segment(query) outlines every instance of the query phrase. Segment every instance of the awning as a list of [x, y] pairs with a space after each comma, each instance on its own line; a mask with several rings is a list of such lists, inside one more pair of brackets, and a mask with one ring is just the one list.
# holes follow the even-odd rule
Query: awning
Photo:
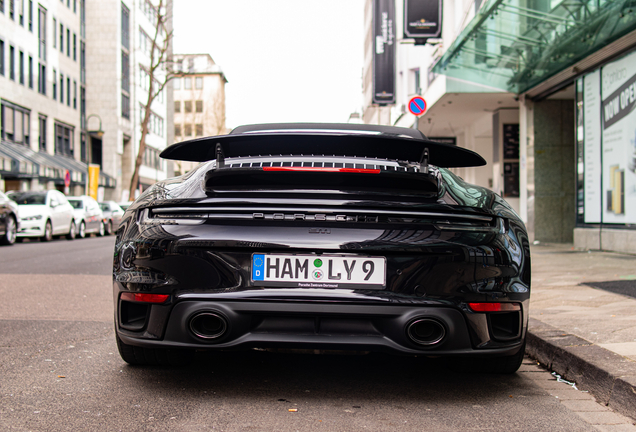
[[[9, 175], [26, 178], [45, 178], [59, 182], [63, 182], [66, 169], [71, 173], [71, 182], [76, 184], [85, 185], [87, 180], [87, 164], [68, 157], [57, 155], [53, 155], [43, 152], [35, 152], [29, 147], [6, 142], [0, 143], [0, 169], [5, 175]], [[99, 185], [105, 187], [114, 188], [116, 185], [116, 180], [112, 177], [100, 171]]]
[[488, 0], [433, 68], [433, 72], [494, 87], [517, 94], [522, 93], [561, 71], [575, 64], [610, 43], [636, 30], [636, 3], [632, 0], [571, 0], [531, 2], [516, 0]]

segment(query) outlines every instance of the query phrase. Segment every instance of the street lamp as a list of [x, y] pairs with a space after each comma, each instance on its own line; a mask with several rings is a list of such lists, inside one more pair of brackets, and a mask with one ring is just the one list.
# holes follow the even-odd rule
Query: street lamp
[[96, 138], [100, 139], [104, 136], [104, 131], [102, 129], [102, 121], [100, 116], [96, 114], [90, 114], [86, 119], [86, 125], [88, 126], [89, 120], [90, 118], [95, 117], [99, 120], [99, 125], [97, 130], [88, 130], [88, 127], [87, 129], [88, 134]]

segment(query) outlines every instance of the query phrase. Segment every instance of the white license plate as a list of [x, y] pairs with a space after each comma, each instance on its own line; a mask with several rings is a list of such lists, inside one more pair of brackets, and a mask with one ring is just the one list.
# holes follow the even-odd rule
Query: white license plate
[[330, 255], [252, 254], [252, 281], [255, 286], [307, 288], [336, 288], [359, 289], [384, 289], [386, 284], [386, 259], [382, 257], [348, 256]]

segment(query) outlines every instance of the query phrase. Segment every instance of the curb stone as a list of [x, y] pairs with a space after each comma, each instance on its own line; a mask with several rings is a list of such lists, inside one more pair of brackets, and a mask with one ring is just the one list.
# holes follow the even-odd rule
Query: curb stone
[[530, 356], [549, 369], [559, 374], [566, 380], [575, 382], [580, 389], [589, 391], [596, 399], [600, 403], [636, 421], [636, 363], [579, 337], [569, 334], [536, 319], [530, 317], [527, 338], [526, 353]]

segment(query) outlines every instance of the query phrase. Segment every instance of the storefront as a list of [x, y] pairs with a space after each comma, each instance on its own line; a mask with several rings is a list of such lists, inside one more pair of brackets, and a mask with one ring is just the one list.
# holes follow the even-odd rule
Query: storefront
[[618, 250], [636, 252], [636, 191], [636, 50], [590, 72], [577, 80], [576, 118], [577, 158], [577, 227], [575, 231], [575, 242], [588, 248]]

